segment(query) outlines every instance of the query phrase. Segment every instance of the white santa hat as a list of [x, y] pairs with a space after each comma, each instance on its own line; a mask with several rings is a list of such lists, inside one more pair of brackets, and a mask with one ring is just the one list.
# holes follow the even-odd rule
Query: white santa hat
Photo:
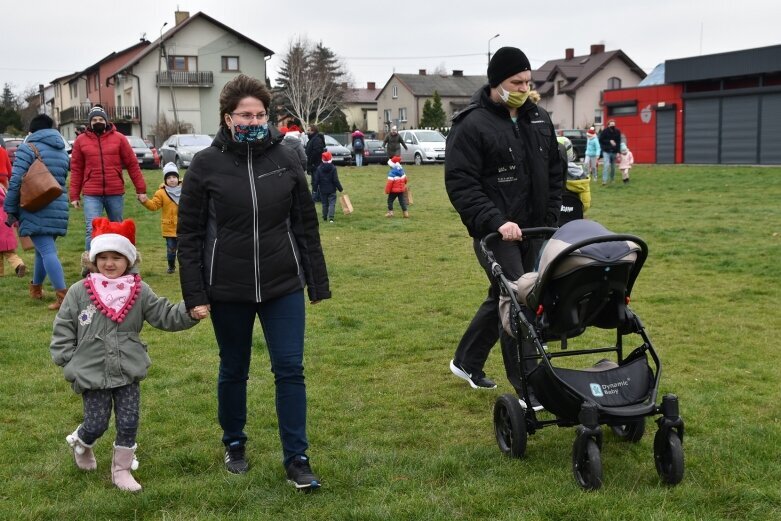
[[94, 263], [96, 258], [97, 254], [104, 252], [111, 251], [119, 253], [127, 258], [130, 266], [134, 265], [138, 255], [135, 246], [135, 222], [129, 219], [119, 222], [112, 222], [104, 217], [98, 217], [93, 220], [92, 237], [89, 255], [89, 260]]

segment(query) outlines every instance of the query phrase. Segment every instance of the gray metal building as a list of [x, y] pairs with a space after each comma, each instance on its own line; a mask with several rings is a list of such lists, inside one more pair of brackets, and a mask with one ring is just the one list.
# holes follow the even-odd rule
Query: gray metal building
[[665, 83], [670, 84], [683, 84], [683, 163], [765, 164], [781, 164], [781, 45], [665, 61]]

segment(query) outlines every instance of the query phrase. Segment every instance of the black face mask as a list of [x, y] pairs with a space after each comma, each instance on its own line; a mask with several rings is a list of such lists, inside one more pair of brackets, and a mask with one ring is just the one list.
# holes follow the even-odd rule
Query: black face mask
[[102, 123], [96, 123], [92, 125], [92, 129], [95, 134], [100, 135], [105, 132], [106, 126], [106, 125]]

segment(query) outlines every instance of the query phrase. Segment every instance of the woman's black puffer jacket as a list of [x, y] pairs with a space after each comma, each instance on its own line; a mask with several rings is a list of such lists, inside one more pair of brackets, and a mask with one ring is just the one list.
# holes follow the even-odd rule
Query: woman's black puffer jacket
[[180, 281], [187, 309], [213, 301], [230, 302], [262, 302], [297, 291], [306, 285], [310, 302], [330, 298], [329, 282], [318, 230], [318, 219], [301, 165], [291, 149], [280, 145], [281, 135], [272, 127], [270, 136], [261, 141], [246, 143], [235, 142], [226, 128], [221, 127], [211, 146], [196, 154], [184, 178], [179, 208], [177, 235], [179, 240]]

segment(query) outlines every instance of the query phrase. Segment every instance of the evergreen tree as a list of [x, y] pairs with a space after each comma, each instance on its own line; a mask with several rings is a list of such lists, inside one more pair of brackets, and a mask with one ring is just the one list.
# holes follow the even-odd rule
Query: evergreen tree
[[422, 111], [421, 119], [419, 123], [419, 128], [424, 128], [431, 127], [432, 116], [431, 113], [432, 109], [431, 100], [427, 99], [424, 103]]
[[422, 112], [420, 126], [424, 128], [433, 128], [437, 129], [445, 126], [446, 115], [442, 106], [441, 98], [436, 90], [433, 94], [433, 99], [425, 101]]

